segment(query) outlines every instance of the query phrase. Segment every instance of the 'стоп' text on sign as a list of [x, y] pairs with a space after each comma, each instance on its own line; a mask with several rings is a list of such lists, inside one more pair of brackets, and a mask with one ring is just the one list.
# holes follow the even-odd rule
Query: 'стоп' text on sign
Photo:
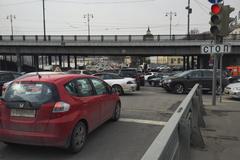
[[214, 45], [202, 45], [201, 48], [201, 53], [204, 54], [217, 54], [226, 53], [230, 53], [231, 51], [231, 45], [229, 44], [216, 44]]

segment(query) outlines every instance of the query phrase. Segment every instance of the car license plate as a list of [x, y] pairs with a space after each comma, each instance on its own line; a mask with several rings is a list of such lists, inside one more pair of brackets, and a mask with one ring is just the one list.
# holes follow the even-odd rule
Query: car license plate
[[36, 110], [32, 110], [22, 109], [11, 109], [11, 116], [14, 117], [27, 117], [31, 118], [35, 117], [36, 113]]

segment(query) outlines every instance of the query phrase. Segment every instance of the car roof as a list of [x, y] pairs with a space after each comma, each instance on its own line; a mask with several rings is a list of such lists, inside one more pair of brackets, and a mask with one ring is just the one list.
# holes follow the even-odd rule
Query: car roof
[[107, 72], [100, 72], [102, 73], [97, 73], [93, 75], [106, 74], [111, 75], [115, 75], [119, 76], [119, 74]]
[[21, 73], [13, 71], [0, 71], [0, 74], [9, 73], [16, 73], [21, 74]]
[[28, 77], [23, 78], [18, 80], [15, 80], [15, 82], [27, 81], [38, 82], [43, 82], [54, 83], [54, 84], [61, 81], [66, 81], [66, 77], [68, 79], [80, 78], [84, 78], [95, 77], [93, 76], [88, 75], [72, 74], [54, 74], [56, 75], [51, 74], [49, 75], [36, 75]]

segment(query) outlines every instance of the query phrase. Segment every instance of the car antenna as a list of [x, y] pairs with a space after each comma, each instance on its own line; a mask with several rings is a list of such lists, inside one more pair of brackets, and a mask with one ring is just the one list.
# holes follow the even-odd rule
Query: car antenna
[[37, 70], [37, 75], [39, 79], [42, 77]]

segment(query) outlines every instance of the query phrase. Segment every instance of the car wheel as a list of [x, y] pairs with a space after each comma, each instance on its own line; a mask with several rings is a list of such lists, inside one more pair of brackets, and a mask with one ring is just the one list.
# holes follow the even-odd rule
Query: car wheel
[[118, 102], [115, 107], [112, 118], [113, 121], [118, 121], [120, 117], [121, 111], [121, 104]]
[[174, 87], [174, 92], [178, 94], [183, 94], [184, 92], [184, 86], [181, 84], [176, 84]]
[[136, 90], [139, 91], [140, 89], [140, 84], [138, 82]]
[[87, 137], [87, 127], [81, 120], [75, 127], [72, 134], [70, 142], [70, 145], [68, 149], [71, 151], [69, 152], [75, 153], [80, 152], [83, 147], [86, 141]]
[[150, 86], [152, 86], [152, 82], [150, 81], [148, 82]]
[[5, 145], [14, 146], [19, 144], [8, 142], [3, 141], [3, 142]]
[[123, 95], [124, 93], [122, 87], [119, 85], [113, 85], [113, 88], [117, 91], [118, 95]]

